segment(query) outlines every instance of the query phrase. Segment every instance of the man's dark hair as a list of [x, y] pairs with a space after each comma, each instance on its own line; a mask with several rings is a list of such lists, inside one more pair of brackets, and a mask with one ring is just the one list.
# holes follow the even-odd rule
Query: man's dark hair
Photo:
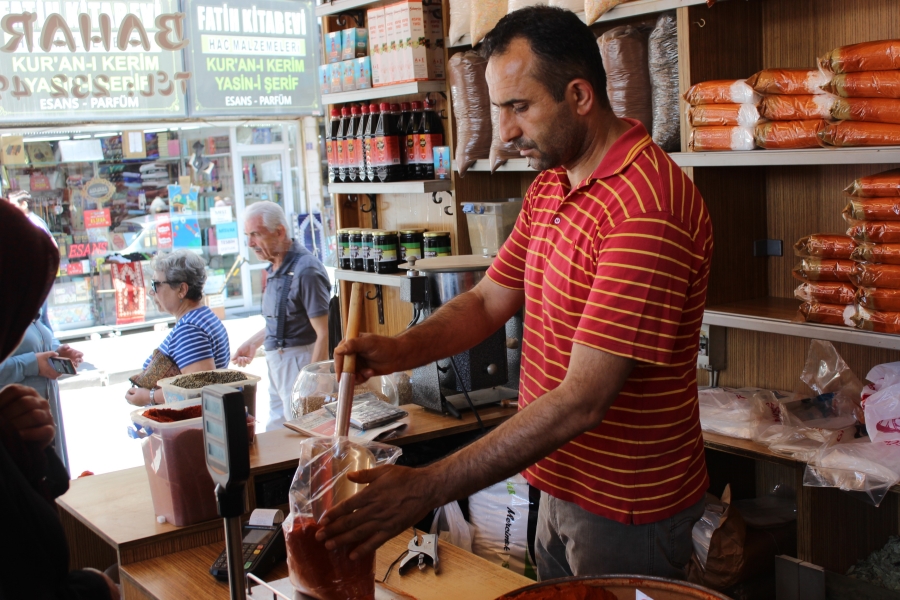
[[517, 10], [503, 17], [482, 41], [481, 54], [485, 59], [506, 53], [514, 39], [525, 39], [536, 57], [533, 75], [547, 88], [554, 100], [560, 102], [564, 100], [566, 88], [571, 81], [579, 78], [587, 80], [591, 85], [598, 99], [600, 106], [608, 108], [609, 104], [606, 91], [606, 76], [596, 39], [590, 29], [572, 12], [561, 8], [544, 6], [533, 6]]

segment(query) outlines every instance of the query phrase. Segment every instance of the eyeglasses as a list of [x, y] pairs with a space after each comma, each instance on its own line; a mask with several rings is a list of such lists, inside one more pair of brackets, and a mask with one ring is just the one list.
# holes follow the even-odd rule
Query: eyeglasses
[[184, 282], [176, 281], [161, 281], [151, 280], [150, 286], [154, 294], [158, 292], [158, 286], [162, 284], [179, 285]]

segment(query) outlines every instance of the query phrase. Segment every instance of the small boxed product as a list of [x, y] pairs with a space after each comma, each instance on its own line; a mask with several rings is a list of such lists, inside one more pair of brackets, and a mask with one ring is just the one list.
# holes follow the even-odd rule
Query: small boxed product
[[352, 91], [350, 90], [343, 90], [343, 68], [342, 63], [328, 64], [329, 71], [330, 89], [330, 93], [336, 93], [344, 91]]
[[384, 8], [376, 8], [367, 11], [367, 22], [369, 26], [369, 56], [371, 60], [372, 83], [374, 88], [385, 84], [384, 71], [383, 45], [385, 20], [384, 13]]
[[349, 60], [366, 56], [368, 43], [368, 30], [364, 28], [350, 28], [342, 31], [342, 60]]
[[342, 70], [342, 87], [343, 91], [351, 91], [356, 89], [355, 66], [355, 60], [346, 60], [340, 63]]
[[326, 59], [329, 64], [341, 62], [342, 58], [342, 35], [340, 31], [327, 33], [325, 39], [326, 47], [325, 49]]
[[320, 93], [325, 94], [331, 93], [330, 84], [330, 80], [329, 65], [319, 65], [319, 77]]
[[370, 56], [353, 59], [355, 84], [357, 90], [368, 89], [372, 87]]
[[397, 5], [385, 6], [384, 13], [384, 32], [382, 50], [382, 64], [383, 74], [382, 83], [388, 85], [400, 82], [398, 63], [399, 59], [398, 44], [398, 40], [399, 34], [394, 30], [397, 29], [396, 17]]
[[449, 179], [451, 170], [450, 161], [450, 150], [449, 146], [433, 146], [433, 152], [435, 179], [442, 180]]

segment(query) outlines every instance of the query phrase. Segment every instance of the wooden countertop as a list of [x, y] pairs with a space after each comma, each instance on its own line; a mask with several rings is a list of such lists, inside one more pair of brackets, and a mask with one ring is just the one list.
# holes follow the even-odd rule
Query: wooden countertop
[[[442, 600], [453, 598], [472, 600], [490, 599], [535, 582], [447, 543], [439, 543], [440, 574], [435, 574], [431, 567], [423, 571], [414, 568], [401, 577], [395, 565], [387, 581], [388, 585], [419, 600]], [[230, 596], [227, 584], [219, 582], [209, 574], [208, 569], [225, 547], [224, 541], [120, 567], [127, 599], [144, 597], [160, 600], [207, 600], [226, 599]], [[388, 541], [376, 554], [376, 578], [379, 582], [385, 575], [392, 562], [404, 553], [412, 535], [411, 530]], [[286, 563], [282, 562], [266, 575], [265, 579], [271, 582], [288, 576]]]
[[[124, 545], [136, 545], [178, 537], [187, 534], [221, 528], [221, 523], [218, 519], [184, 527], [177, 527], [169, 523], [157, 524], [145, 468], [141, 466], [120, 471], [73, 480], [67, 493], [57, 499], [58, 505], [116, 549]], [[477, 429], [478, 425], [471, 411], [465, 411], [461, 420], [426, 411], [417, 405], [406, 405], [409, 416], [404, 419], [408, 424], [397, 437], [387, 441], [391, 444], [403, 445]], [[305, 436], [284, 428], [280, 430], [259, 434], [251, 448], [251, 475], [256, 475], [296, 467], [299, 456], [299, 443]], [[516, 407], [483, 407], [479, 412], [485, 426], [496, 426], [517, 413]]]

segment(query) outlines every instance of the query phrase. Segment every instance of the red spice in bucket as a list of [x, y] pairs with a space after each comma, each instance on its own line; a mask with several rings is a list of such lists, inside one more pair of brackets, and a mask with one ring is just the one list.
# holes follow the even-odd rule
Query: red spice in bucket
[[202, 416], [202, 406], [198, 405], [180, 409], [154, 408], [149, 409], [141, 415], [147, 418], [162, 423], [166, 423], [182, 421]]
[[287, 559], [291, 583], [296, 589], [322, 600], [344, 600], [348, 598], [363, 600], [374, 600], [374, 580], [375, 558], [374, 554], [366, 555], [355, 561], [349, 559], [350, 547], [341, 547], [330, 551], [325, 548], [324, 544], [316, 540], [315, 536], [320, 527], [313, 518], [297, 516], [285, 531]]

